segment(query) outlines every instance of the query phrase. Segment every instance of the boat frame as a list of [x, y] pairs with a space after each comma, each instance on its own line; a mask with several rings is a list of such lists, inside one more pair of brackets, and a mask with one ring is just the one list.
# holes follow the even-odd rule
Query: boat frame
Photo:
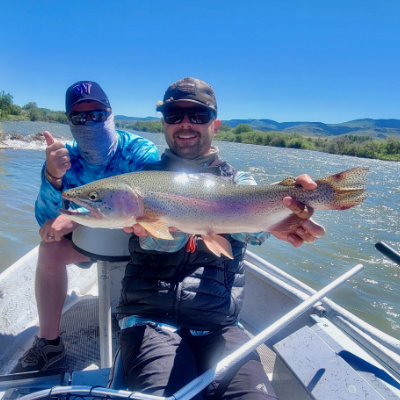
[[[256, 335], [234, 354], [229, 355], [212, 370], [208, 371], [167, 399], [188, 399], [192, 397], [210, 382], [216, 374], [222, 373], [236, 360], [241, 358], [245, 352], [257, 348], [265, 365], [266, 371], [279, 397], [285, 399], [326, 399], [326, 392], [336, 386], [335, 399], [372, 398], [394, 399], [400, 397], [400, 341], [386, 334], [357, 317], [320, 293], [248, 250], [245, 257], [247, 288], [241, 319], [246, 330]], [[100, 365], [94, 370], [68, 371], [56, 369], [43, 374], [9, 374], [10, 367], [4, 364], [6, 359], [11, 366], [29, 346], [37, 328], [36, 306], [34, 302], [32, 278], [34, 274], [38, 249], [37, 247], [0, 275], [1, 294], [0, 299], [0, 343], [4, 351], [0, 359], [0, 372], [7, 375], [0, 376], [0, 399], [7, 400], [25, 395], [24, 400], [69, 396], [100, 397], [143, 399], [164, 399], [164, 397], [146, 395], [139, 393], [107, 388], [110, 380], [111, 369]], [[320, 346], [322, 337], [332, 352], [331, 357], [341, 370], [345, 363], [346, 375], [354, 381], [341, 389], [341, 380], [328, 380], [318, 374], [321, 369], [312, 372], [313, 364], [306, 368], [315, 381], [304, 376], [303, 365], [299, 368], [304, 352], [304, 346], [309, 346], [307, 356], [311, 354], [319, 359], [319, 355], [313, 353], [313, 346]], [[99, 300], [96, 290], [98, 277], [95, 267], [85, 270], [72, 265], [68, 271], [71, 288], [64, 309], [64, 315], [89, 297]], [[113, 295], [105, 301], [115, 310], [117, 294], [125, 263], [118, 262], [108, 269], [107, 275], [111, 278], [107, 288]], [[297, 359], [291, 355], [290, 345], [303, 346]], [[24, 304], [25, 314], [20, 318], [14, 318], [20, 305]], [[363, 360], [360, 369], [354, 364], [353, 360]], [[21, 287], [21, 281], [28, 292], [15, 290]], [[9, 299], [17, 293], [20, 297], [13, 302]], [[306, 308], [300, 313], [294, 312], [305, 304]], [[354, 390], [358, 397], [348, 397]], [[310, 338], [307, 343], [303, 343], [305, 335]], [[104, 349], [104, 341], [99, 348]]]

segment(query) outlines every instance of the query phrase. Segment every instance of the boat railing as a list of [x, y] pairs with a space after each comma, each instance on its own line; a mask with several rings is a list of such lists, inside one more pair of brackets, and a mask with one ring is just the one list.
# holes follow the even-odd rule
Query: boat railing
[[61, 386], [43, 390], [29, 394], [20, 398], [26, 400], [53, 399], [51, 400], [60, 399], [66, 399], [70, 400], [72, 398], [76, 400], [80, 399], [85, 400], [94, 399], [124, 399], [147, 400], [160, 400], [173, 399], [173, 397], [166, 397], [150, 395], [137, 392], [133, 392], [122, 390], [118, 390], [102, 387], [78, 385], [80, 386]]
[[[376, 328], [361, 319], [337, 304], [328, 298], [321, 299], [321, 304], [327, 311], [327, 317], [356, 341], [372, 355], [388, 367], [391, 372], [399, 379], [400, 377], [400, 341]], [[246, 266], [269, 279], [281, 279], [286, 285], [279, 284], [277, 287], [284, 288], [299, 298], [300, 301], [315, 293], [314, 289], [290, 275], [250, 251], [247, 250], [245, 262]]]
[[59, 398], [63, 395], [73, 397], [97, 398], [102, 397], [144, 400], [187, 400], [191, 399], [214, 380], [219, 378], [225, 374], [227, 370], [232, 367], [272, 336], [296, 319], [329, 293], [363, 269], [363, 265], [359, 264], [354, 267], [340, 276], [332, 282], [300, 303], [285, 315], [280, 318], [233, 352], [225, 357], [213, 368], [209, 369], [180, 389], [170, 397], [163, 397], [148, 395], [141, 393], [94, 387], [75, 386], [63, 387], [56, 387], [40, 391], [21, 397], [21, 400], [36, 400], [48, 398]]
[[400, 266], [400, 253], [398, 252], [394, 249], [384, 242], [378, 242], [375, 244], [375, 248], [387, 257]]

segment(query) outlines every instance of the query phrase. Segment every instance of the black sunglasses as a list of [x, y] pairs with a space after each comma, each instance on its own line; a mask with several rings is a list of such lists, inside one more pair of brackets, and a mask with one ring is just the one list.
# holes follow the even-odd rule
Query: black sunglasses
[[192, 124], [206, 124], [211, 120], [216, 117], [215, 112], [211, 110], [203, 108], [175, 108], [173, 109], [168, 109], [163, 112], [164, 121], [168, 124], [180, 124], [184, 119], [185, 115], [187, 115], [189, 120]]
[[89, 116], [91, 120], [98, 123], [99, 122], [103, 122], [108, 118], [111, 113], [109, 110], [101, 109], [103, 110], [93, 110], [85, 112], [84, 111], [80, 112], [75, 112], [71, 113], [68, 117], [72, 124], [75, 125], [82, 125], [86, 124], [88, 117]]

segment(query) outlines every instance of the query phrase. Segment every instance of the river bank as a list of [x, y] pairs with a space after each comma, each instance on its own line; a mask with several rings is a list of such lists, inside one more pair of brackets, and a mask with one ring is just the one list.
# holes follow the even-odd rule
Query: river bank
[[374, 139], [368, 136], [346, 135], [340, 135], [336, 137], [308, 137], [295, 133], [288, 134], [276, 131], [264, 132], [252, 130], [236, 133], [235, 129], [223, 132], [217, 134], [216, 139], [233, 142], [287, 148], [292, 148], [304, 150], [313, 150], [331, 154], [351, 156], [388, 161], [400, 161], [400, 139], [395, 138], [381, 139]]
[[[289, 133], [280, 131], [262, 131], [254, 129], [248, 125], [244, 124], [240, 124], [231, 130], [227, 124], [223, 124], [216, 136], [216, 140], [250, 144], [255, 145], [318, 151], [331, 154], [353, 156], [364, 158], [388, 161], [400, 161], [400, 139], [394, 136], [379, 139], [368, 136], [352, 134], [348, 134], [331, 137], [319, 137], [302, 135], [298, 133], [294, 132]], [[162, 125], [160, 120], [126, 122], [126, 120], [115, 120], [117, 128], [134, 130], [142, 132], [159, 133], [163, 131]], [[38, 122], [57, 123], [57, 121], [47, 121], [36, 121]], [[0, 142], [1, 140], [1, 128], [0, 126]]]

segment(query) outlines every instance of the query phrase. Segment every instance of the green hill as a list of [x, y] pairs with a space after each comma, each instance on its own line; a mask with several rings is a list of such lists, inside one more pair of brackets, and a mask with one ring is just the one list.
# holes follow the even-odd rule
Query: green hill
[[325, 137], [351, 134], [354, 135], [369, 136], [375, 138], [379, 138], [400, 137], [400, 120], [396, 119], [361, 119], [335, 124], [327, 124], [319, 122], [284, 122], [280, 123], [269, 119], [233, 119], [231, 120], [225, 120], [222, 122], [232, 128], [234, 128], [240, 124], [246, 124], [254, 129], [264, 131], [278, 131], [290, 133], [297, 133], [304, 136]]
[[[268, 119], [232, 119], [221, 121], [227, 126], [232, 129], [236, 128], [238, 125], [243, 124], [247, 125], [254, 129], [266, 132], [270, 131], [274, 131], [299, 134], [303, 136], [316, 137], [327, 137], [343, 135], [370, 136], [368, 137], [383, 139], [393, 137], [400, 137], [400, 120], [396, 119], [361, 119], [335, 124], [327, 124], [319, 122], [284, 122], [280, 123], [276, 121]], [[114, 120], [125, 126], [135, 123], [150, 121], [156, 122], [160, 119], [153, 117], [147, 117], [143, 118], [137, 117], [131, 117], [120, 115], [116, 115]]]

